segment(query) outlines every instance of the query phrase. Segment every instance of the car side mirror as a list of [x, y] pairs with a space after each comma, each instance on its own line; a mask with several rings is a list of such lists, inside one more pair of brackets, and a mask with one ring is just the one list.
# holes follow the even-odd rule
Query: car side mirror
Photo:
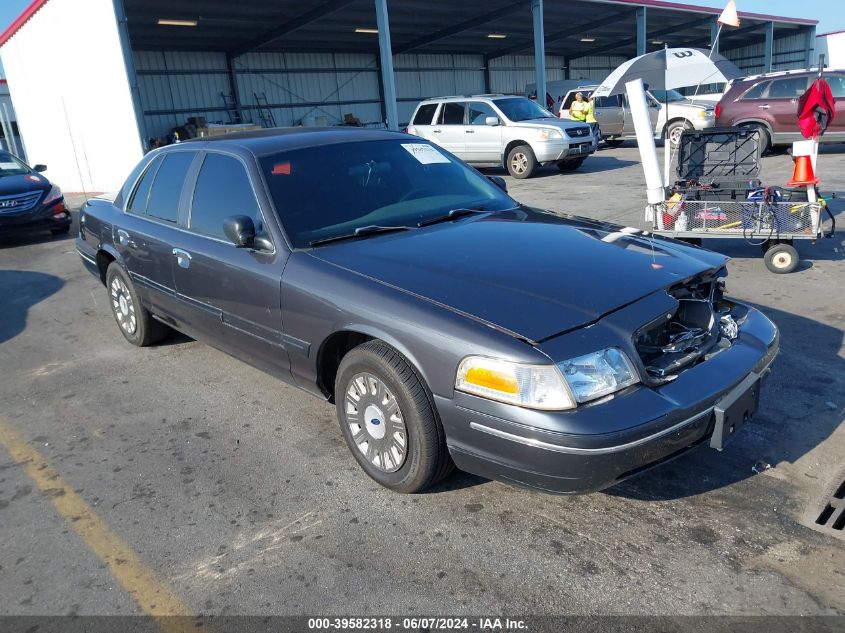
[[507, 192], [507, 183], [502, 177], [498, 176], [487, 176], [488, 180], [489, 180], [495, 185], [505, 192]]
[[243, 215], [228, 216], [224, 221], [224, 234], [239, 248], [251, 248], [255, 242], [256, 233], [253, 221], [250, 217]]
[[500, 125], [500, 119], [496, 116], [489, 116], [485, 118], [485, 125], [490, 126], [496, 126]]
[[33, 167], [33, 170], [36, 172], [41, 173], [47, 170], [47, 166], [43, 164], [38, 164]]

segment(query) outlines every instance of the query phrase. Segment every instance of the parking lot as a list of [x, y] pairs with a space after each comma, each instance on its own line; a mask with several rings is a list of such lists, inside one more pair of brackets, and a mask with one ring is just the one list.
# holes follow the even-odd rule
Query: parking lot
[[[811, 528], [829, 495], [845, 478], [845, 239], [798, 243], [803, 265], [789, 276], [767, 272], [758, 247], [724, 239], [704, 244], [730, 255], [728, 293], [761, 308], [781, 329], [781, 351], [765, 389], [760, 412], [721, 454], [704, 447], [605, 492], [569, 497], [544, 495], [458, 473], [427, 494], [403, 496], [380, 487], [360, 470], [343, 442], [332, 406], [179, 334], [152, 348], [136, 349], [124, 342], [107, 305], [105, 289], [82, 267], [71, 238], [37, 238], [0, 242], [0, 440], [0, 611], [4, 614], [139, 614], [137, 602], [119, 585], [120, 567], [149, 575], [148, 590], [172, 592], [173, 604], [193, 614], [667, 614], [820, 615], [845, 613], [845, 548], [840, 537]], [[526, 204], [642, 227], [645, 192], [637, 147], [628, 142], [622, 148], [601, 150], [573, 174], [547, 168], [530, 181], [507, 179], [511, 195]], [[823, 149], [818, 168], [823, 192], [845, 192], [845, 152], [835, 146]], [[128, 554], [107, 539], [94, 552], [74, 528], [80, 501], [95, 512], [94, 534], [115, 534], [129, 549]], [[789, 155], [765, 157], [763, 181], [783, 186], [793, 171]], [[592, 274], [573, 260], [561, 277]], [[830, 203], [842, 226], [845, 199]]]

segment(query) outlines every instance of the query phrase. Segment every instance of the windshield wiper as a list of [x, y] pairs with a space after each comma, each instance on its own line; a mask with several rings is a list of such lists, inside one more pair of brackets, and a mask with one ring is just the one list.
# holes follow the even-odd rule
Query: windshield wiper
[[442, 222], [448, 221], [467, 215], [478, 213], [483, 213], [487, 212], [482, 206], [477, 208], [457, 208], [451, 210], [446, 214], [422, 221], [417, 224], [417, 227], [423, 227]]
[[357, 238], [369, 235], [383, 233], [403, 231], [412, 229], [417, 227], [405, 226], [392, 226], [369, 225], [357, 228], [351, 233], [331, 236], [310, 241], [310, 246], [315, 246], [331, 242]]

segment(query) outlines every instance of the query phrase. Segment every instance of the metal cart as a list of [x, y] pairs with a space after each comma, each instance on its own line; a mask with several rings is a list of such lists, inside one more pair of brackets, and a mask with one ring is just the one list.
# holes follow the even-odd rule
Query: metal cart
[[799, 263], [798, 254], [793, 245], [793, 240], [814, 240], [835, 235], [835, 220], [815, 188], [762, 187], [760, 179], [760, 139], [758, 130], [742, 128], [712, 128], [701, 131], [685, 131], [681, 138], [678, 153], [677, 179], [663, 203], [655, 206], [650, 213], [654, 233], [698, 243], [704, 238], [741, 239], [763, 248], [765, 264], [770, 271], [777, 273], [793, 272]]

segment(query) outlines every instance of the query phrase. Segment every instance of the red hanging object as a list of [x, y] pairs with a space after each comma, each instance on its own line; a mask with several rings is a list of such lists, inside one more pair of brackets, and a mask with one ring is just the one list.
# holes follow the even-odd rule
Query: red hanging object
[[817, 138], [824, 134], [828, 126], [835, 118], [835, 109], [834, 100], [828, 82], [822, 78], [818, 78], [813, 83], [798, 100], [798, 122], [802, 135], [806, 138]]

